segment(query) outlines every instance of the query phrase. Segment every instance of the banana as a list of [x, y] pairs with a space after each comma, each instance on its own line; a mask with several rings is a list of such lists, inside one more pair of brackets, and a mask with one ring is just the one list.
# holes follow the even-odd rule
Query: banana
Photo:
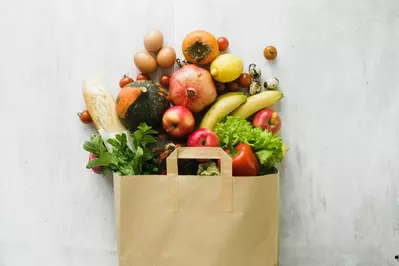
[[283, 97], [283, 95], [281, 91], [277, 91], [268, 90], [270, 91], [265, 91], [254, 95], [247, 98], [247, 101], [236, 109], [230, 114], [233, 116], [237, 116], [245, 119], [247, 118], [256, 112], [260, 110], [270, 106], [274, 104]]
[[200, 124], [200, 128], [206, 128], [212, 130], [216, 125], [216, 124], [222, 120], [234, 110], [242, 104], [246, 102], [247, 98], [242, 92], [231, 92], [226, 94], [219, 97], [213, 105], [207, 112], [204, 116]]

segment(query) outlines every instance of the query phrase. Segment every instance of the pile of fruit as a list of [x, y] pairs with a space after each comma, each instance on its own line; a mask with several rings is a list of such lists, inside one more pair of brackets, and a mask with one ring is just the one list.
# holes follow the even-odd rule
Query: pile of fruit
[[[163, 46], [164, 35], [159, 31], [153, 30], [148, 33], [144, 40], [145, 51], [139, 52], [134, 56], [134, 62], [140, 73], [135, 80], [125, 74], [119, 82], [121, 89], [115, 101], [103, 85], [95, 81], [84, 81], [83, 92], [87, 109], [78, 115], [84, 123], [94, 122], [98, 131], [83, 147], [90, 153], [87, 167], [98, 173], [106, 174], [112, 172], [122, 175], [166, 174], [166, 158], [177, 147], [221, 147], [231, 156], [234, 176], [253, 176], [266, 174], [272, 171], [275, 164], [283, 160], [286, 149], [280, 136], [281, 121], [278, 113], [269, 107], [279, 101], [284, 95], [278, 90], [279, 80], [274, 77], [267, 79], [262, 86], [260, 80], [262, 72], [258, 65], [252, 63], [247, 66], [248, 72], [244, 72], [244, 63], [240, 58], [226, 51], [229, 45], [227, 38], [223, 37], [216, 39], [211, 33], [201, 30], [190, 32], [183, 40], [181, 49], [185, 60], [176, 58], [176, 51], [171, 47]], [[179, 160], [179, 174], [216, 175], [220, 174], [217, 160]], [[176, 62], [179, 68], [171, 75], [163, 74], [158, 83], [148, 76], [159, 68], [168, 69], [173, 68]], [[274, 60], [278, 54], [275, 47], [269, 46], [264, 49], [264, 57], [268, 60]]]

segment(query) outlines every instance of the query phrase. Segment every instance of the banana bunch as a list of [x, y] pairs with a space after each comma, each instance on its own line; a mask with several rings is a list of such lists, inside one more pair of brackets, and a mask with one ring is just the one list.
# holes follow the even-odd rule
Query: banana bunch
[[213, 130], [217, 123], [223, 120], [228, 115], [241, 117], [245, 119], [249, 117], [253, 114], [278, 102], [283, 96], [282, 91], [273, 90], [269, 90], [247, 97], [241, 92], [233, 92], [227, 93], [219, 97], [213, 105], [204, 116], [200, 124], [200, 128], [205, 128]]

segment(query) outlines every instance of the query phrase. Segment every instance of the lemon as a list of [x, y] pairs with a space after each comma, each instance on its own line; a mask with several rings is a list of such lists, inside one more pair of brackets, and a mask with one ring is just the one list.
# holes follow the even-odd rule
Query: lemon
[[213, 61], [210, 66], [210, 70], [211, 74], [214, 78], [216, 80], [223, 83], [230, 82], [236, 80], [241, 74], [243, 70], [243, 61], [239, 58], [231, 54], [224, 54], [219, 56], [214, 60]]

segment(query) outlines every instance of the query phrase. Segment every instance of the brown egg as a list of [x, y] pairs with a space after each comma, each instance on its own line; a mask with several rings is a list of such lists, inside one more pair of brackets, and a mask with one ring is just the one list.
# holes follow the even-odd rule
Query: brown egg
[[134, 58], [134, 62], [136, 66], [141, 72], [149, 74], [155, 72], [157, 68], [157, 64], [156, 61], [151, 54], [146, 51], [142, 51], [144, 52], [139, 52], [135, 54]]
[[148, 32], [144, 39], [144, 45], [146, 50], [150, 52], [156, 53], [157, 52], [162, 48], [163, 42], [163, 37], [162, 33], [158, 30], [152, 30]]
[[176, 55], [175, 50], [171, 47], [163, 47], [159, 52], [157, 55], [157, 62], [160, 67], [165, 69], [170, 68], [174, 65], [176, 59]]

